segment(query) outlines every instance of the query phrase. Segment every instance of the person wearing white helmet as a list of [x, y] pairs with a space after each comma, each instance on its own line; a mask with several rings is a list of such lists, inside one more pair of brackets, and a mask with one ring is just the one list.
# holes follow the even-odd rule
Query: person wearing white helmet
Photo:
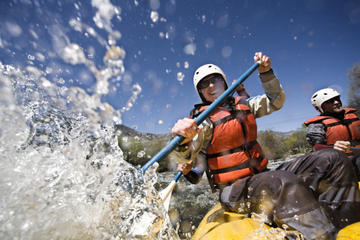
[[320, 115], [309, 119], [304, 122], [307, 127], [307, 138], [308, 140], [315, 150], [326, 148], [330, 146], [337, 150], [345, 152], [350, 152], [350, 146], [360, 147], [360, 120], [356, 113], [357, 110], [353, 108], [343, 108], [339, 93], [335, 90], [331, 88], [325, 88], [314, 93], [311, 98], [311, 102], [315, 109], [319, 111]]
[[[313, 94], [311, 98], [311, 102], [312, 104], [315, 108], [317, 110], [322, 114], [325, 112], [338, 112], [342, 110], [341, 105], [340, 94], [335, 90], [331, 88], [326, 88], [318, 91]], [[329, 103], [332, 103], [328, 100], [337, 100], [339, 104], [330, 105]], [[325, 103], [324, 107], [322, 105]], [[331, 109], [328, 108], [330, 107]]]
[[[200, 67], [195, 71], [193, 79], [193, 82], [195, 89], [198, 93], [203, 102], [207, 101], [204, 97], [200, 92], [202, 88], [197, 85], [205, 78], [209, 76], [218, 76], [218, 77], [223, 79], [225, 84], [225, 89], [227, 89], [228, 85], [226, 77], [224, 73], [221, 68], [213, 64], [205, 64]], [[237, 87], [236, 91], [238, 95], [244, 97], [249, 98], [250, 96], [246, 91], [243, 84], [241, 84]], [[205, 84], [209, 83], [209, 81], [204, 81], [200, 84]], [[236, 80], [232, 81], [235, 82]]]
[[360, 194], [358, 186], [360, 159], [358, 153], [349, 151], [351, 145], [359, 147], [360, 141], [360, 120], [355, 113], [357, 109], [343, 107], [341, 101], [339, 92], [331, 88], [326, 88], [315, 92], [311, 98], [311, 102], [314, 107], [320, 114], [303, 122], [307, 126], [306, 133], [307, 140], [313, 147], [313, 151], [299, 157], [292, 161], [283, 164], [276, 169], [288, 171], [294, 173], [299, 177], [317, 194], [319, 202], [325, 207], [334, 224], [340, 228], [355, 222], [360, 221]]
[[[247, 96], [229, 97], [223, 102], [221, 106], [217, 107], [203, 123], [198, 126], [193, 118], [197, 116], [225, 91], [228, 85], [226, 76], [219, 66], [208, 64], [202, 66], [195, 71], [193, 81], [195, 89], [198, 93], [202, 103], [195, 105], [189, 117], [178, 120], [172, 128], [172, 134], [184, 136], [185, 140], [177, 147], [173, 157], [178, 163], [178, 171], [182, 172], [187, 180], [194, 184], [199, 183], [205, 171], [212, 191], [220, 191], [220, 201], [226, 210], [249, 214], [253, 212], [267, 215], [267, 221], [271, 224], [276, 224], [280, 227], [284, 224], [303, 233], [309, 239], [334, 239], [337, 229], [327, 215], [325, 209], [321, 207], [313, 193], [296, 175], [288, 171], [268, 171], [267, 166], [267, 160], [263, 154], [260, 146], [257, 141], [257, 125], [255, 119], [269, 114], [282, 108], [285, 100], [285, 96], [282, 86], [271, 68], [270, 58], [259, 52], [254, 55], [254, 61], [259, 61], [260, 65], [258, 69], [261, 82], [265, 94], [248, 98]], [[317, 219], [316, 226], [308, 225], [313, 219]], [[264, 214], [262, 205], [270, 206]], [[267, 198], [271, 199], [269, 204], [263, 202]], [[244, 90], [241, 86], [239, 90]]]
[[307, 127], [307, 139], [315, 151], [318, 150], [331, 147], [339, 151], [344, 152], [351, 158], [355, 166], [359, 181], [360, 179], [360, 157], [359, 151], [352, 151], [350, 147], [360, 147], [360, 119], [356, 113], [357, 109], [351, 108], [343, 107], [341, 102], [340, 95], [337, 91], [331, 88], [325, 88], [315, 92], [311, 98], [311, 102], [315, 109], [320, 112], [320, 115], [311, 118], [304, 122]]

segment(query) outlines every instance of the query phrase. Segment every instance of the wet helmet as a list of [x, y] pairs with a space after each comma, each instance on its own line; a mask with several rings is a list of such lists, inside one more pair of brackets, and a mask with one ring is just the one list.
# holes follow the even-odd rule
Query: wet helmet
[[202, 79], [210, 75], [214, 74], [218, 74], [222, 76], [224, 80], [225, 84], [225, 89], [229, 88], [226, 80], [226, 77], [224, 73], [221, 69], [221, 68], [213, 64], [206, 64], [201, 66], [194, 72], [193, 82], [195, 89], [198, 93], [203, 101], [204, 101], [203, 97], [201, 95], [198, 91], [198, 90], [197, 86]]
[[314, 93], [311, 98], [312, 105], [319, 111], [322, 113], [323, 113], [322, 104], [327, 101], [335, 97], [337, 97], [341, 95], [335, 90], [331, 88], [324, 88], [326, 89], [322, 89]]

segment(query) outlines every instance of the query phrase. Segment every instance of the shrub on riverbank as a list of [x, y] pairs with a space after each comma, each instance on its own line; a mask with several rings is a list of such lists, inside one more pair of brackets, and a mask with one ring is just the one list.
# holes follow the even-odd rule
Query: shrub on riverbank
[[265, 155], [268, 159], [275, 159], [284, 158], [289, 156], [307, 152], [311, 151], [311, 145], [307, 142], [306, 137], [306, 130], [304, 125], [301, 129], [287, 133], [275, 132], [271, 130], [259, 131], [258, 136], [258, 141], [262, 147], [263, 151]]

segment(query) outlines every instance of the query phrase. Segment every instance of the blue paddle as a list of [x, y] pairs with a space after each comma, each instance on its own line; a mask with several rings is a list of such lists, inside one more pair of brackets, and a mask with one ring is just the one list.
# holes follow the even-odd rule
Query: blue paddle
[[[227, 89], [204, 111], [196, 118], [195, 119], [197, 125], [200, 125], [210, 114], [216, 107], [220, 105], [223, 100], [224, 100], [234, 92], [238, 86], [242, 83], [258, 68], [260, 62], [256, 62], [243, 74]], [[142, 165], [141, 170], [143, 173], [156, 162], [163, 158], [179, 144], [185, 139], [183, 136], [176, 136], [163, 148], [143, 166]]]

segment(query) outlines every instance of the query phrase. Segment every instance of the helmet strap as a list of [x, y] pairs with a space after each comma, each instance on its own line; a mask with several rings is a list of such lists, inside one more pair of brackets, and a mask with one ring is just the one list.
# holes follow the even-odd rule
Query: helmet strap
[[321, 113], [322, 114], [323, 113], [322, 109], [316, 106], [315, 105], [315, 109]]

